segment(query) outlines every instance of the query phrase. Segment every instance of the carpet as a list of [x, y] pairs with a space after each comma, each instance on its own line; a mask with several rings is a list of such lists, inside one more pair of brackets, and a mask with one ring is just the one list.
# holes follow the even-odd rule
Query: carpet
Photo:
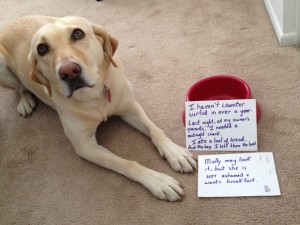
[[[190, 225], [195, 224], [222, 225], [236, 224], [285, 225], [295, 225], [300, 223], [300, 202], [298, 193], [300, 189], [300, 158], [299, 154], [300, 138], [300, 90], [300, 47], [280, 47], [263, 1], [257, 0], [199, 0], [181, 1], [177, 0], [147, 1], [123, 0], [106, 0], [98, 2], [94, 0], [54, 0], [50, 1], [28, 0], [18, 1], [0, 1], [0, 27], [14, 19], [26, 15], [35, 14], [57, 16], [76, 15], [85, 17], [104, 26], [111, 35], [119, 40], [118, 52], [125, 66], [125, 72], [135, 91], [136, 98], [144, 108], [149, 116], [172, 140], [180, 145], [185, 146], [185, 130], [181, 118], [186, 92], [190, 86], [201, 78], [218, 74], [227, 74], [234, 75], [246, 81], [251, 87], [254, 96], [260, 104], [262, 113], [258, 128], [258, 152], [273, 152], [282, 195], [277, 197], [197, 198], [197, 173], [183, 175], [173, 171], [166, 161], [162, 160], [149, 139], [124, 123], [118, 118], [113, 118], [102, 124], [97, 131], [97, 139], [101, 144], [121, 157], [137, 161], [143, 165], [172, 176], [184, 185], [186, 195], [183, 201], [170, 203], [158, 200], [141, 185], [122, 176], [88, 162], [78, 157], [64, 134], [63, 130], [56, 112], [41, 102], [31, 117], [24, 119], [17, 114], [18, 96], [11, 90], [0, 87], [0, 225], [83, 224], [89, 225], [104, 224]], [[194, 152], [195, 155], [207, 154], [211, 152]]]

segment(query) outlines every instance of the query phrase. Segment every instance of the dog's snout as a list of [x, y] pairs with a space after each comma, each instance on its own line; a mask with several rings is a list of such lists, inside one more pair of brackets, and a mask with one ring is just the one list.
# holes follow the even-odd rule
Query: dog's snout
[[82, 69], [81, 69], [80, 65], [74, 62], [69, 62], [63, 65], [59, 68], [59, 75], [62, 80], [67, 82], [70, 81], [71, 81], [79, 77], [80, 77]]

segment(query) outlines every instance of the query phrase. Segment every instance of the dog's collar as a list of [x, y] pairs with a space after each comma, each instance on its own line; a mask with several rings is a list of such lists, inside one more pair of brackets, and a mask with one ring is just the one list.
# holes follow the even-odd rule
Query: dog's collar
[[103, 91], [105, 99], [108, 99], [106, 100], [110, 103], [112, 99], [111, 98], [111, 93], [109, 88], [105, 85], [104, 84], [104, 88]]

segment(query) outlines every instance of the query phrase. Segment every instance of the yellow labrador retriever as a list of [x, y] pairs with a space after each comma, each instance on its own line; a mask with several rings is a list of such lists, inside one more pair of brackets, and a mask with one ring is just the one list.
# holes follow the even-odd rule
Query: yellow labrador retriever
[[132, 89], [122, 70], [122, 66], [118, 60], [115, 53], [118, 44], [117, 40], [112, 37], [100, 26], [80, 17], [66, 17], [60, 18], [41, 16], [32, 16], [18, 19], [1, 30], [0, 35], [0, 84], [7, 87], [16, 89], [20, 96], [20, 101], [17, 108], [19, 114], [25, 117], [30, 116], [36, 105], [32, 93], [57, 111], [66, 134], [79, 156], [94, 163], [119, 173], [143, 185], [151, 191], [157, 198], [168, 201], [180, 200], [184, 193], [180, 184], [171, 177], [147, 168], [133, 161], [126, 160], [119, 157], [96, 143], [95, 133], [98, 125], [112, 115], [118, 115], [126, 122], [151, 138], [162, 157], [166, 158], [174, 170], [180, 172], [191, 172], [197, 169], [196, 161], [191, 154], [171, 141], [147, 116], [142, 108], [135, 100]]

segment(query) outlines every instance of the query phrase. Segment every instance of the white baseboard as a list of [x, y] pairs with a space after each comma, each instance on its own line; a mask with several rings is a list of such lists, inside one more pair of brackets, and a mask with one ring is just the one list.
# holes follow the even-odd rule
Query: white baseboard
[[291, 32], [289, 33], [282, 33], [282, 34], [281, 38], [279, 42], [280, 42], [280, 46], [288, 46], [295, 45], [297, 44], [296, 37], [297, 37], [296, 32]]
[[297, 34], [296, 32], [284, 33], [282, 27], [281, 27], [275, 12], [271, 3], [270, 0], [264, 0], [264, 2], [270, 17], [275, 31], [279, 42], [280, 46], [285, 46], [296, 45], [297, 43]]
[[300, 0], [298, 0], [297, 3], [296, 18], [296, 28], [297, 26], [296, 31], [297, 29], [296, 36], [296, 42], [299, 47], [300, 45]]

